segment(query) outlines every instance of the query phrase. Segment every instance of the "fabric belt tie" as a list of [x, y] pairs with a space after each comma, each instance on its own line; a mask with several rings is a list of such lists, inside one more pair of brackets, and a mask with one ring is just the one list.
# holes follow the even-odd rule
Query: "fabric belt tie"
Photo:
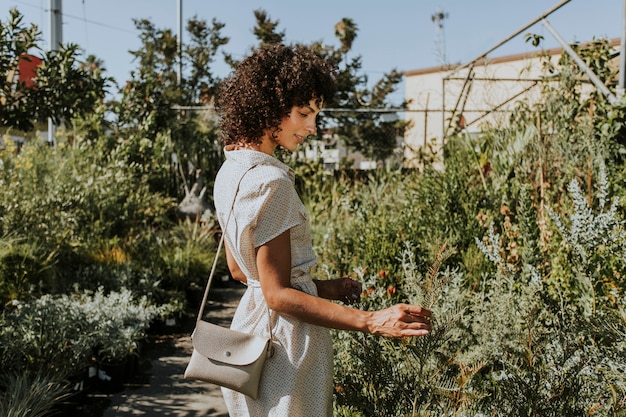
[[[298, 284], [303, 284], [308, 283], [312, 281], [311, 277], [307, 274], [308, 275], [302, 275], [298, 277], [292, 277], [290, 282], [293, 287], [297, 287], [300, 285]], [[251, 288], [261, 288], [261, 286], [260, 281], [253, 279], [248, 279], [246, 285]]]

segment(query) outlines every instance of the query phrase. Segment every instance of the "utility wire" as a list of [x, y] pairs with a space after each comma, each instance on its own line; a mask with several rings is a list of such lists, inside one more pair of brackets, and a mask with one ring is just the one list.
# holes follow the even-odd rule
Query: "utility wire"
[[[65, 19], [65, 17], [85, 22], [86, 23], [95, 25], [110, 29], [133, 34], [136, 34], [136, 32], [128, 29], [119, 27], [112, 25], [92, 20], [87, 19], [83, 17], [76, 16], [64, 13], [61, 14]], [[49, 10], [43, 7], [34, 5], [29, 3], [17, 0], [12, 1], [17, 4], [39, 9], [46, 12]]]
[[99, 22], [75, 16], [62, 13], [63, 17], [67, 17], [82, 21], [86, 22], [87, 23], [99, 26], [110, 29], [118, 30], [119, 31], [133, 34], [137, 33], [134, 31], [119, 27]]

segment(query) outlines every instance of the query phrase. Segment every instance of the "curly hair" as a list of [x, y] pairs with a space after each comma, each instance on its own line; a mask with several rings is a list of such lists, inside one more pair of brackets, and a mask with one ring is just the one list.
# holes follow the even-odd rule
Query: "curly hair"
[[259, 48], [239, 63], [236, 69], [218, 88], [217, 107], [220, 117], [221, 142], [225, 145], [240, 143], [259, 144], [266, 131], [277, 132], [283, 119], [288, 116], [293, 106], [302, 106], [307, 104], [313, 99], [328, 100], [334, 95], [336, 88], [334, 68], [319, 55], [303, 45], [289, 46], [275, 44]]

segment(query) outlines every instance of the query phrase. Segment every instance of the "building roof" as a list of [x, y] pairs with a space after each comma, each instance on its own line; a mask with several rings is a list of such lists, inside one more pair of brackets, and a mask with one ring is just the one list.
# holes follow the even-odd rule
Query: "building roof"
[[[482, 66], [480, 65], [494, 64], [518, 61], [535, 58], [541, 55], [547, 54], [551, 56], [563, 54], [563, 48], [559, 47], [558, 48], [542, 49], [542, 50], [523, 53], [512, 54], [491, 58], [483, 57], [476, 61], [476, 65]], [[451, 71], [461, 66], [463, 64], [448, 64], [444, 65], [406, 71], [402, 74], [406, 76], [416, 76]], [[620, 38], [614, 38], [609, 41], [612, 47], [619, 46], [620, 44]], [[586, 46], [591, 44], [591, 42], [583, 43], [582, 46]]]

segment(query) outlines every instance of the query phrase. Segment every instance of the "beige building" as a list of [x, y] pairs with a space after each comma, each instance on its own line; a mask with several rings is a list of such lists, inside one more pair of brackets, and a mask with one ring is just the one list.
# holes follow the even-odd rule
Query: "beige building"
[[[531, 102], [537, 100], [540, 94], [540, 83], [544, 79], [543, 63], [548, 59], [555, 65], [564, 52], [562, 47], [530, 53], [509, 55], [478, 60], [472, 65], [443, 66], [420, 69], [405, 72], [405, 98], [409, 103], [406, 118], [413, 125], [405, 134], [404, 153], [405, 167], [419, 167], [419, 162], [416, 157], [420, 151], [437, 154], [446, 137], [457, 129], [465, 128], [470, 134], [480, 131], [484, 126], [502, 123], [518, 101], [525, 100]], [[613, 47], [619, 46], [619, 38], [611, 41]], [[593, 88], [592, 84], [587, 84], [588, 88]]]

